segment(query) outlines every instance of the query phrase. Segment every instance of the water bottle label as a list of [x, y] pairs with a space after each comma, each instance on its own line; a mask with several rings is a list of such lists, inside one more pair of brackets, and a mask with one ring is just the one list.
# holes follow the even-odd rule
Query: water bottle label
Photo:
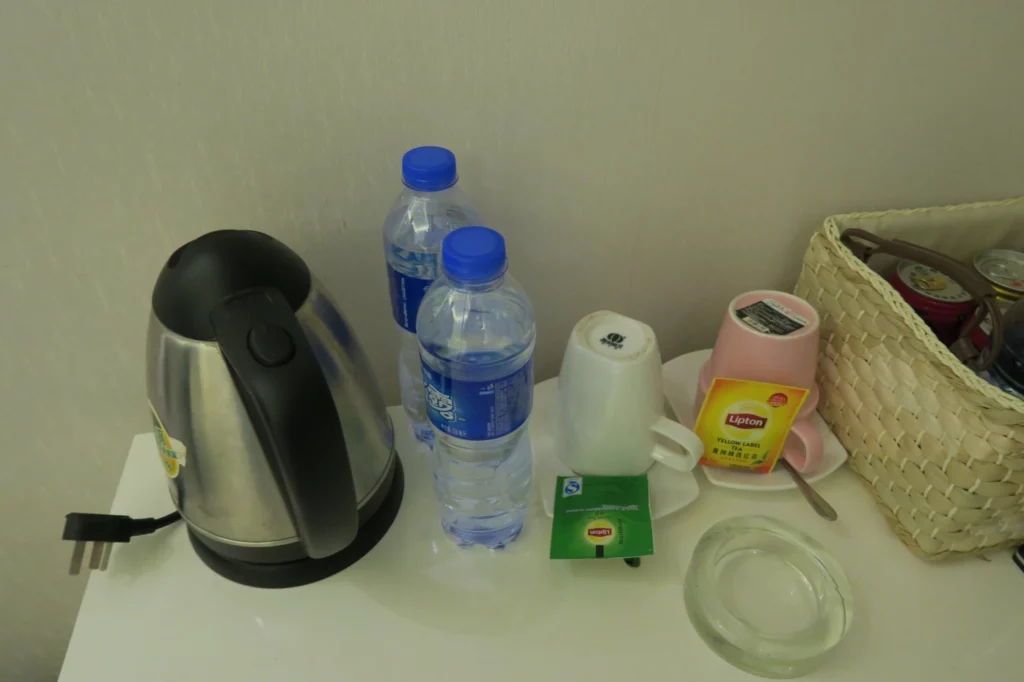
[[525, 423], [531, 411], [533, 392], [533, 362], [532, 357], [525, 365], [511, 374], [499, 379], [484, 381], [459, 381], [435, 371], [423, 361], [422, 365], [426, 394], [428, 416], [432, 424], [441, 431], [454, 437], [469, 440], [485, 440], [502, 437], [516, 430]]
[[436, 277], [437, 255], [433, 253], [413, 252], [391, 246], [390, 251], [392, 256], [409, 265], [409, 269], [426, 274], [430, 277], [426, 279], [409, 276], [397, 271], [389, 262], [388, 269], [390, 290], [394, 319], [404, 329], [412, 333], [416, 333], [416, 317], [421, 302], [426, 292]]

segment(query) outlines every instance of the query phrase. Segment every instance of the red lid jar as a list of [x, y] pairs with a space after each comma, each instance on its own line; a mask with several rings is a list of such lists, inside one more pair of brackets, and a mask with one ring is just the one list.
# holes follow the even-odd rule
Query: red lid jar
[[968, 291], [944, 274], [926, 265], [911, 260], [901, 260], [888, 280], [892, 285], [933, 331], [943, 343], [949, 344], [957, 339], [961, 325], [976, 308], [978, 304]]

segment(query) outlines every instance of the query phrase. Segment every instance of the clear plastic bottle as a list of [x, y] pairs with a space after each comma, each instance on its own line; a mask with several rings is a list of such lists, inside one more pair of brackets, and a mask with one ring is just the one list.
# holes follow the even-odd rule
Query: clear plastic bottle
[[400, 344], [398, 369], [403, 405], [415, 435], [420, 441], [431, 443], [432, 431], [426, 417], [424, 392], [416, 331], [416, 321], [419, 305], [426, 291], [438, 275], [440, 251], [443, 239], [454, 229], [478, 223], [480, 219], [464, 192], [457, 186], [457, 168], [455, 155], [445, 148], [428, 146], [415, 148], [405, 153], [402, 162], [403, 182], [406, 188], [397, 199], [390, 211], [383, 228], [384, 244], [394, 318], [399, 330]]
[[422, 301], [417, 324], [429, 418], [434, 430], [434, 478], [442, 525], [446, 533], [459, 545], [480, 545], [499, 550], [518, 536], [526, 519], [533, 465], [527, 424], [532, 406], [535, 325], [531, 303], [522, 288], [506, 271], [505, 243], [500, 233], [485, 227], [467, 227], [454, 231], [445, 238], [442, 253], [443, 273]]

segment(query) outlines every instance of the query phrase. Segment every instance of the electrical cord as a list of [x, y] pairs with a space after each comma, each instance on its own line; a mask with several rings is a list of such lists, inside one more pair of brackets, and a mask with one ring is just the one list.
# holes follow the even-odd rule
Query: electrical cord
[[93, 543], [89, 564], [89, 570], [106, 570], [113, 543], [128, 543], [134, 537], [150, 534], [174, 523], [181, 519], [181, 514], [176, 511], [161, 517], [137, 519], [123, 515], [72, 513], [66, 515], [63, 535], [63, 539], [75, 542], [69, 570], [70, 575], [78, 575], [81, 571], [87, 543]]

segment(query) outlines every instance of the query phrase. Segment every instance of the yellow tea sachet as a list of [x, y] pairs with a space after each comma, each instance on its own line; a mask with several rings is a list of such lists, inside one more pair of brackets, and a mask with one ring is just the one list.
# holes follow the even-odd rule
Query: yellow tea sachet
[[704, 444], [704, 455], [700, 461], [701, 465], [746, 469], [766, 474], [772, 470], [782, 450], [791, 427], [809, 391], [805, 389], [774, 384], [725, 378], [715, 378], [706, 396], [696, 423], [695, 432]]

